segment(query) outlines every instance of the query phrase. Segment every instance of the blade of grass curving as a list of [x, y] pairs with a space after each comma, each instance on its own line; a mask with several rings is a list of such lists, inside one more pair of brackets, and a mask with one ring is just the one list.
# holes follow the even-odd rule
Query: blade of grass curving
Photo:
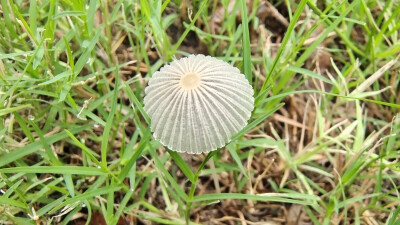
[[64, 174], [64, 179], [66, 187], [71, 197], [74, 197], [75, 195], [75, 190], [74, 185], [71, 174]]
[[169, 150], [167, 150], [170, 155], [178, 166], [188, 179], [192, 182], [194, 182], [194, 174], [190, 168], [187, 164], [177, 152], [172, 151], [168, 149]]
[[234, 147], [233, 143], [231, 143], [226, 146], [226, 147], [230, 153], [236, 164], [239, 168], [242, 173], [245, 177], [249, 178], [243, 166], [243, 164], [237, 152]]
[[30, 142], [34, 142], [35, 140], [30, 130], [27, 126], [27, 121], [18, 114], [20, 113], [14, 113], [15, 118], [17, 121], [20, 127], [24, 133], [27, 138], [28, 138]]
[[[152, 157], [154, 160], [155, 164], [160, 171], [168, 181], [174, 188], [178, 195], [185, 200], [187, 200], [188, 197], [181, 187], [176, 181], [172, 175], [165, 169], [165, 167], [160, 160], [153, 147], [150, 147], [149, 152]], [[152, 144], [149, 145], [152, 146]]]
[[144, 110], [142, 105], [130, 87], [124, 83], [122, 83], [124, 91], [126, 92], [131, 102], [133, 102], [134, 106], [138, 109], [141, 114], [145, 119], [147, 124], [150, 124], [150, 119], [146, 112]]
[[107, 118], [106, 125], [104, 128], [104, 131], [102, 136], [101, 147], [101, 159], [102, 167], [105, 168], [107, 167], [107, 155], [109, 139], [111, 129], [114, 124], [114, 118], [116, 111], [117, 103], [118, 99], [119, 79], [119, 70], [115, 70], [115, 81], [112, 100], [111, 101], [111, 108], [109, 114]]
[[307, 76], [315, 78], [329, 84], [333, 84], [332, 81], [325, 77], [319, 74], [309, 70], [302, 68], [293, 66], [289, 66], [287, 69], [293, 72], [303, 74]]
[[[101, 167], [102, 165], [96, 158], [94, 155], [95, 153], [91, 150], [88, 148], [77, 139], [69, 130], [65, 130], [65, 131], [75, 144], [91, 159], [97, 166]], [[103, 169], [105, 169], [104, 167]]]
[[62, 165], [62, 163], [56, 156], [56, 155], [50, 147], [50, 145], [47, 140], [49, 138], [45, 138], [44, 135], [41, 130], [34, 121], [27, 121], [33, 128], [35, 130], [39, 137], [39, 140], [42, 142], [42, 146], [45, 150], [46, 154], [49, 158], [50, 162], [55, 165], [60, 166]]

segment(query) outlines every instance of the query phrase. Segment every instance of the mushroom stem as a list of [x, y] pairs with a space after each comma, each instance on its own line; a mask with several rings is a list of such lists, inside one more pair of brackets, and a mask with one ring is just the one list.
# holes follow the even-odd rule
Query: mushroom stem
[[189, 225], [190, 220], [190, 216], [191, 208], [193, 201], [197, 183], [200, 173], [206, 164], [218, 151], [213, 151], [207, 154], [207, 155], [199, 167], [196, 172], [192, 184], [191, 182], [191, 186], [190, 190], [186, 204], [185, 217], [186, 225]]

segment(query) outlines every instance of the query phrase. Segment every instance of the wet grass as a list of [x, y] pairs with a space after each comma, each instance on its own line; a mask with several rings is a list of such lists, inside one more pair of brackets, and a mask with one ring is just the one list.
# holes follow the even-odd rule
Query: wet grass
[[[310, 1], [253, 1], [253, 5], [246, 5], [246, 1], [86, 1], [1, 1], [0, 26], [0, 128], [0, 223], [28, 224], [53, 223], [65, 224], [72, 223], [88, 224], [92, 222], [114, 224], [130, 221], [135, 224], [185, 224], [185, 217], [192, 224], [253, 224], [269, 222], [280, 224], [395, 224], [400, 222], [399, 193], [400, 176], [399, 157], [400, 135], [399, 98], [400, 6], [398, 1], [333, 1], [315, 4]], [[205, 155], [183, 155], [167, 150], [152, 138], [148, 125], [150, 120], [143, 109], [142, 100], [146, 83], [155, 71], [175, 58], [198, 53], [213, 55], [237, 66], [251, 82], [255, 92], [256, 103], [250, 122], [226, 147]]]

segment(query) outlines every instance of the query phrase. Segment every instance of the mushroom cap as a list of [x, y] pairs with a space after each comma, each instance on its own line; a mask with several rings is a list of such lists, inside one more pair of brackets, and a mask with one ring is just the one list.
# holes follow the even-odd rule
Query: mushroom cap
[[254, 107], [253, 89], [244, 75], [240, 73], [239, 69], [221, 60], [210, 56], [198, 55], [190, 55], [179, 60], [175, 60], [154, 73], [145, 89], [144, 108], [151, 119], [150, 127], [155, 139], [165, 146], [174, 151], [195, 154], [210, 152], [224, 146], [231, 140], [232, 136], [245, 127]]

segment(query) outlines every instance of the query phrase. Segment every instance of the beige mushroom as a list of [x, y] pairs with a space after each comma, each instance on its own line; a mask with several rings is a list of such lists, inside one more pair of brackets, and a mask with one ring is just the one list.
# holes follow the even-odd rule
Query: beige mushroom
[[150, 127], [154, 138], [170, 149], [179, 152], [184, 152], [192, 154], [206, 153], [222, 147], [231, 140], [232, 136], [245, 127], [254, 107], [253, 89], [245, 77], [238, 69], [223, 61], [210, 56], [198, 55], [191, 55], [179, 60], [175, 60], [154, 73], [145, 90], [144, 107], [151, 119]]

